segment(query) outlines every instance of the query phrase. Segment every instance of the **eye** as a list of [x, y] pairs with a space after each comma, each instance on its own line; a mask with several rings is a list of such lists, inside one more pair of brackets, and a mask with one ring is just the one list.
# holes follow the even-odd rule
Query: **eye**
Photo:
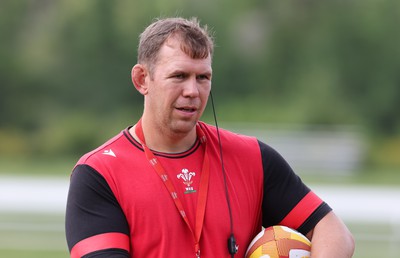
[[202, 74], [197, 76], [197, 80], [203, 80], [201, 81], [206, 80], [210, 80], [211, 78], [211, 76], [206, 74]]
[[187, 74], [179, 72], [180, 73], [175, 73], [170, 76], [170, 78], [177, 79], [181, 80], [186, 78], [187, 76]]

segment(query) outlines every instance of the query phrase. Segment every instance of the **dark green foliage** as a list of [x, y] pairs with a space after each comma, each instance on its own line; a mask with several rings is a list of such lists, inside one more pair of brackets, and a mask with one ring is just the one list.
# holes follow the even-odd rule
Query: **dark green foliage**
[[[130, 69], [135, 64], [138, 33], [155, 17], [181, 15], [185, 17], [197, 16], [215, 30], [216, 46], [214, 58], [213, 90], [221, 120], [278, 123], [306, 123], [327, 125], [342, 124], [359, 125], [369, 135], [381, 138], [400, 136], [400, 72], [400, 34], [397, 27], [400, 22], [400, 2], [395, 0], [331, 1], [216, 1], [93, 1], [22, 1], [4, 0], [0, 4], [0, 140], [15, 146], [10, 153], [8, 146], [0, 146], [0, 154], [57, 155], [79, 152], [90, 148], [139, 118], [143, 105], [142, 98], [134, 89], [130, 80]], [[207, 111], [204, 118], [209, 119], [211, 112]], [[100, 129], [101, 135], [95, 136]]]

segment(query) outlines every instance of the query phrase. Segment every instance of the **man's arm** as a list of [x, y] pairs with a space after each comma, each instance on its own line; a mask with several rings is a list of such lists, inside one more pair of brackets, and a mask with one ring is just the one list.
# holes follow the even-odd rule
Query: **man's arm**
[[264, 173], [264, 193], [262, 206], [263, 212], [262, 219], [264, 228], [275, 225], [283, 225], [294, 229], [305, 235], [325, 216], [332, 210], [329, 206], [307, 187], [295, 173], [286, 161], [276, 150], [264, 143], [259, 142], [262, 158]]
[[66, 226], [66, 237], [68, 245], [72, 258], [80, 257], [89, 258], [94, 257], [99, 258], [103, 257], [106, 258], [125, 258], [129, 257], [129, 227], [124, 214], [118, 202], [106, 181], [100, 174], [91, 167], [87, 165], [79, 165], [74, 170], [71, 176], [71, 179], [68, 196], [65, 222]]
[[312, 244], [311, 257], [313, 258], [324, 257], [322, 258], [338, 257], [343, 258], [352, 257], [354, 252], [355, 247], [355, 243], [353, 237], [351, 233], [341, 219], [335, 215], [335, 213], [331, 211], [318, 222], [314, 229], [310, 231], [307, 235], [308, 238], [311, 239]]

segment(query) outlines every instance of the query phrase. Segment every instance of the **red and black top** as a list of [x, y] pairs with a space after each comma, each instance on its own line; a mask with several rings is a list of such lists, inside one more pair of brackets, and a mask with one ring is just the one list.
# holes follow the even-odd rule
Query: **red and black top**
[[[79, 160], [72, 173], [67, 205], [66, 220], [66, 234], [71, 257], [194, 257], [194, 247], [193, 236], [175, 205], [174, 200], [164, 183], [147, 159], [141, 144], [129, 134], [128, 128], [95, 150], [85, 155]], [[244, 257], [247, 247], [256, 234], [261, 231], [261, 226], [284, 225], [306, 234], [332, 209], [310, 190], [292, 170], [285, 160], [272, 148], [253, 137], [244, 136], [220, 129], [226, 180], [232, 213], [235, 235], [239, 249], [236, 257]], [[163, 166], [176, 191], [176, 195], [182, 203], [184, 210], [190, 224], [195, 225], [201, 174], [206, 148], [209, 159], [210, 172], [204, 218], [199, 245], [202, 257], [230, 257], [227, 247], [227, 240], [230, 234], [230, 222], [224, 181], [219, 153], [219, 146], [216, 127], [198, 122], [207, 140], [207, 148], [198, 140], [188, 151], [173, 154], [153, 152], [157, 159]]]

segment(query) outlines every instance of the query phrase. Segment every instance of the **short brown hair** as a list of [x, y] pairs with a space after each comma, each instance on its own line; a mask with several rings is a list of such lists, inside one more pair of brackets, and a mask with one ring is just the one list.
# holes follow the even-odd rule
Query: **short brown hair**
[[160, 49], [166, 40], [171, 37], [178, 37], [181, 41], [181, 48], [184, 53], [195, 59], [207, 58], [208, 56], [213, 54], [214, 43], [210, 32], [206, 26], [201, 26], [197, 18], [186, 19], [178, 17], [174, 18], [170, 18], [158, 19], [147, 27], [140, 36], [138, 51], [138, 63], [144, 64], [148, 65], [151, 73], [155, 64], [157, 61], [158, 54]]

